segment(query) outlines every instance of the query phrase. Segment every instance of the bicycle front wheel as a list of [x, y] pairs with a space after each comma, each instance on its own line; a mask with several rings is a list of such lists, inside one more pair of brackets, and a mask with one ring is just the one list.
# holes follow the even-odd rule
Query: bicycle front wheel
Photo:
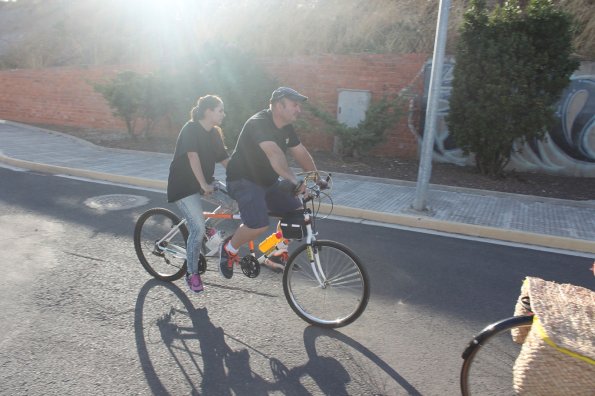
[[513, 367], [523, 345], [514, 341], [512, 334], [526, 333], [531, 327], [533, 316], [518, 316], [502, 320], [487, 327], [474, 337], [465, 350], [462, 356], [464, 360], [460, 377], [461, 390], [463, 395], [511, 395], [515, 394], [513, 387]]
[[164, 237], [180, 223], [180, 219], [172, 212], [163, 208], [155, 208], [147, 211], [141, 215], [137, 221], [134, 232], [134, 244], [137, 255], [145, 270], [158, 279], [165, 281], [174, 281], [182, 277], [186, 271], [186, 256], [185, 252], [188, 235], [188, 231], [185, 225], [180, 226], [170, 237], [164, 240]]
[[344, 326], [351, 323], [359, 317], [365, 309], [368, 302], [370, 290], [368, 276], [359, 258], [347, 247], [336, 241], [314, 241], [312, 246], [305, 244], [296, 249], [290, 257], [284, 271], [283, 280], [284, 293], [289, 304], [295, 313], [306, 322], [326, 328], [335, 328]]

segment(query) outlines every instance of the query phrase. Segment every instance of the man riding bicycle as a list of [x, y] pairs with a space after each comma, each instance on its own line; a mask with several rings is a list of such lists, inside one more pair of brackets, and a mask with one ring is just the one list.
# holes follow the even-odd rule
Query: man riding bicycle
[[[307, 97], [288, 87], [281, 87], [272, 92], [269, 108], [261, 111], [250, 118], [243, 127], [227, 167], [227, 186], [230, 196], [237, 201], [242, 221], [240, 226], [233, 235], [225, 240], [221, 247], [219, 269], [223, 277], [230, 279], [233, 275], [233, 263], [239, 261], [238, 252], [239, 248], [246, 243], [257, 238], [266, 231], [269, 225], [269, 212], [280, 213], [292, 212], [302, 207], [301, 201], [294, 194], [305, 192], [305, 187], [289, 167], [286, 155], [287, 150], [304, 171], [316, 171], [316, 167], [311, 155], [301, 143], [292, 125], [301, 111], [301, 103], [307, 100]], [[279, 180], [280, 177], [293, 185], [293, 191], [288, 191]]]

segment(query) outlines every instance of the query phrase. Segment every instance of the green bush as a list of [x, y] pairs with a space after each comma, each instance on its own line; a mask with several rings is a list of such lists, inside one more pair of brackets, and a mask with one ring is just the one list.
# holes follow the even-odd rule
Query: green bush
[[357, 157], [361, 154], [365, 154], [371, 149], [383, 141], [387, 130], [397, 122], [404, 113], [406, 101], [399, 96], [392, 97], [384, 96], [383, 98], [371, 104], [366, 112], [365, 119], [359, 123], [356, 127], [350, 127], [341, 123], [332, 115], [316, 106], [310, 104], [306, 105], [311, 113], [325, 122], [330, 128], [330, 132], [340, 138], [341, 151], [341, 155]]
[[460, 39], [457, 46], [453, 85], [447, 122], [451, 134], [466, 154], [473, 153], [477, 167], [481, 173], [493, 176], [501, 176], [517, 142], [543, 138], [547, 128], [553, 121], [553, 105], [569, 82], [569, 78], [579, 63], [571, 57], [573, 23], [571, 17], [556, 7], [548, 0], [531, 0], [525, 8], [521, 8], [516, 0], [510, 0], [490, 13], [486, 9], [485, 0], [472, 0], [471, 5], [465, 14]]

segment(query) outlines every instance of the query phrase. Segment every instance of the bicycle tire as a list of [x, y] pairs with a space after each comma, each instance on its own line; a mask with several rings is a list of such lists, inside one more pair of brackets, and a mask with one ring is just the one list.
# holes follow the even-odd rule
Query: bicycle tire
[[[136, 222], [134, 233], [134, 244], [136, 253], [142, 265], [147, 272], [157, 279], [165, 281], [174, 281], [180, 278], [186, 273], [187, 264], [185, 258], [177, 257], [166, 252], [158, 252], [155, 247], [155, 243], [163, 237], [176, 225], [181, 221], [176, 214], [165, 208], [153, 208], [143, 213]], [[180, 226], [181, 233], [177, 233], [170, 242], [185, 249], [188, 236], [188, 231], [185, 225]]]
[[514, 342], [510, 333], [513, 329], [526, 330], [530, 328], [533, 318], [532, 316], [517, 316], [504, 319], [488, 326], [472, 339], [462, 354], [464, 360], [460, 376], [460, 388], [463, 396], [474, 395], [496, 395], [515, 394], [513, 387], [513, 366], [521, 348], [521, 344]]
[[325, 287], [321, 287], [314, 274], [309, 258], [308, 245], [304, 244], [297, 248], [290, 256], [283, 275], [283, 285], [285, 297], [293, 311], [301, 318], [311, 324], [326, 328], [336, 328], [345, 326], [356, 320], [364, 311], [368, 303], [370, 291], [369, 278], [360, 258], [347, 247], [337, 242], [325, 240], [320, 240], [313, 243], [314, 256], [318, 256], [322, 269], [326, 276]]

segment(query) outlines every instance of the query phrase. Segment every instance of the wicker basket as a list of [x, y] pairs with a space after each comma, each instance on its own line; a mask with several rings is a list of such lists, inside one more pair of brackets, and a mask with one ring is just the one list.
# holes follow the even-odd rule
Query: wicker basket
[[517, 393], [523, 395], [595, 395], [595, 293], [587, 289], [572, 285], [549, 282], [536, 278], [527, 278], [527, 287], [532, 309], [535, 315], [533, 323], [514, 366], [514, 388]]

